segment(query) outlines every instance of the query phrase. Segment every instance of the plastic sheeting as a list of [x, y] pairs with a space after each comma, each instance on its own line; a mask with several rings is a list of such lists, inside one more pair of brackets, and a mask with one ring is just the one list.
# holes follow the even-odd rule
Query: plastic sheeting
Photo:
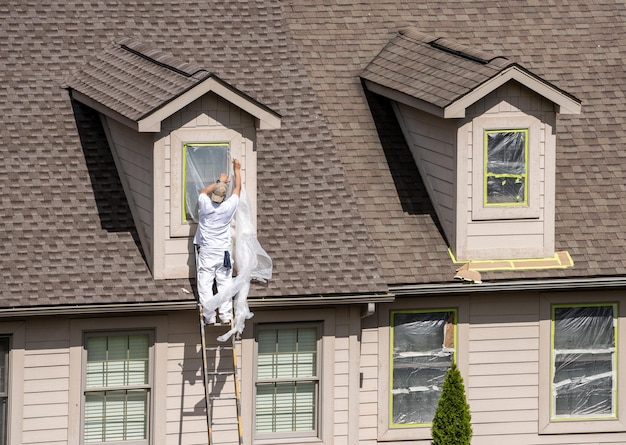
[[[254, 226], [252, 210], [245, 187], [241, 185], [240, 200], [231, 228], [233, 247], [232, 251], [235, 273], [230, 285], [223, 288], [209, 301], [200, 301], [207, 319], [223, 302], [233, 298], [234, 319], [233, 328], [217, 339], [221, 341], [226, 341], [235, 333], [241, 334], [245, 326], [245, 321], [254, 315], [249, 309], [247, 299], [252, 281], [267, 283], [272, 278], [272, 261], [270, 257], [258, 242], [256, 230]], [[187, 188], [195, 191], [199, 194], [205, 183], [213, 181], [218, 178], [221, 172], [207, 171], [203, 161], [201, 166], [198, 157], [188, 156], [186, 163], [186, 174]], [[194, 202], [188, 198], [193, 193], [187, 193], [187, 205], [197, 221], [197, 195]], [[232, 180], [229, 184], [228, 196], [232, 191]], [[215, 175], [215, 179], [205, 180], [207, 176]], [[199, 172], [205, 171], [204, 177]], [[234, 177], [231, 171], [230, 178]]]
[[554, 415], [560, 418], [606, 416], [613, 415], [615, 390], [615, 338], [613, 306], [592, 306], [590, 307], [564, 307], [555, 309], [554, 330], [554, 376], [553, 381]]
[[437, 406], [446, 373], [452, 362], [454, 351], [453, 328], [454, 314], [449, 312], [418, 313], [414, 312], [400, 312], [394, 314], [393, 355], [392, 396], [392, 424], [417, 424], [431, 422]]
[[487, 133], [487, 188], [486, 193], [487, 203], [512, 203], [525, 201], [526, 149], [526, 131], [496, 131]]

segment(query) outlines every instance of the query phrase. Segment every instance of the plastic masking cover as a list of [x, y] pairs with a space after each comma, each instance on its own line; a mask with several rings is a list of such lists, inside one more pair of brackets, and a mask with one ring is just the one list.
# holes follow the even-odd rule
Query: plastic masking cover
[[574, 307], [558, 307], [554, 309], [554, 361], [553, 394], [553, 415], [558, 418], [613, 416], [616, 381], [614, 362], [615, 348], [614, 305], [606, 306]]
[[487, 188], [486, 193], [487, 203], [493, 204], [500, 203], [516, 203], [525, 201], [526, 179], [526, 131], [488, 131], [486, 135], [487, 139]]
[[455, 316], [453, 312], [395, 312], [393, 316], [393, 334], [392, 405], [391, 424], [424, 424], [432, 421], [440, 397], [445, 375], [453, 360], [454, 348], [454, 340], [453, 333]]
[[[217, 338], [220, 341], [226, 341], [235, 333], [241, 334], [245, 326], [245, 321], [254, 315], [249, 309], [247, 300], [252, 280], [263, 283], [268, 282], [272, 276], [272, 261], [270, 257], [257, 240], [257, 233], [253, 223], [252, 208], [245, 188], [242, 184], [237, 211], [231, 224], [232, 243], [233, 247], [232, 252], [234, 264], [234, 275], [230, 285], [223, 288], [211, 299], [211, 308], [206, 301], [200, 301], [206, 314], [214, 312], [224, 301], [234, 298], [234, 321], [233, 328], [225, 334]], [[187, 183], [194, 182], [191, 186], [195, 190], [201, 191], [206, 181], [196, 172], [201, 171], [188, 158], [187, 171]], [[230, 196], [233, 187], [231, 182], [226, 196]]]

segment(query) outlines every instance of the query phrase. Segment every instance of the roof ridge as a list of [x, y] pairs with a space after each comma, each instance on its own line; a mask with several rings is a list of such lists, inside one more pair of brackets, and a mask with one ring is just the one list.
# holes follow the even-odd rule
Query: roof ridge
[[[197, 65], [180, 60], [170, 54], [151, 46], [144, 42], [131, 38], [126, 37], [117, 42], [122, 49], [132, 53], [150, 62], [172, 71], [185, 77], [192, 77], [197, 79], [201, 79], [211, 74], [209, 71]], [[202, 76], [198, 74], [203, 73]]]
[[430, 46], [436, 49], [486, 65], [494, 62], [500, 68], [507, 67], [510, 63], [507, 57], [500, 55], [494, 55], [478, 49], [462, 44], [455, 40], [443, 37], [436, 37], [421, 31], [415, 27], [408, 27], [400, 30], [399, 33], [406, 38], [408, 38]]

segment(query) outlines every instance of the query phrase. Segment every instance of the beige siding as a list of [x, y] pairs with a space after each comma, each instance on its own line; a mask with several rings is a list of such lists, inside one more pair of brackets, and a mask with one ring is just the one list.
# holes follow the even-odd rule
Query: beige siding
[[[374, 315], [362, 318], [360, 305], [319, 308], [272, 310], [258, 309], [247, 323], [242, 340], [238, 343], [245, 444], [251, 443], [254, 412], [254, 330], [257, 323], [298, 322], [314, 321], [322, 323], [321, 419], [322, 443], [326, 445], [372, 445], [383, 442], [393, 445], [409, 443], [428, 445], [430, 432], [428, 426], [386, 432], [389, 383], [389, 310], [457, 308], [459, 317], [457, 332], [457, 360], [464, 378], [474, 432], [472, 445], [604, 445], [626, 443], [626, 432], [607, 433], [592, 430], [582, 435], [567, 431], [556, 434], [539, 434], [549, 394], [549, 390], [550, 316], [549, 305], [567, 303], [619, 302], [620, 308], [626, 307], [626, 299], [621, 292], [606, 292], [599, 297], [597, 292], [577, 293], [486, 293], [469, 296], [403, 297], [390, 304], [378, 304]], [[82, 338], [85, 331], [152, 329], [156, 334], [153, 399], [154, 443], [169, 445], [192, 445], [206, 443], [206, 424], [196, 310], [140, 316], [86, 318], [38, 317], [20, 323], [0, 321], [0, 332], [15, 333], [11, 383], [17, 388], [23, 385], [23, 396], [15, 394], [11, 401], [11, 414], [24, 419], [13, 426], [14, 443], [33, 444], [43, 443], [77, 445], [80, 434], [82, 363]], [[237, 435], [232, 426], [215, 432], [214, 443], [237, 444]], [[212, 390], [214, 395], [231, 396], [235, 389], [228, 376]], [[621, 309], [619, 353], [626, 351], [626, 332], [625, 309]], [[225, 406], [216, 409], [216, 418], [234, 418], [234, 408]], [[207, 329], [208, 344], [217, 344], [216, 338], [225, 328], [211, 327]], [[212, 368], [227, 369], [231, 359], [209, 360]], [[620, 383], [620, 406], [624, 404], [624, 383]]]
[[171, 116], [163, 122], [162, 131], [158, 136], [155, 145], [155, 171], [163, 173], [155, 175], [155, 263], [154, 272], [155, 278], [178, 278], [192, 276], [194, 272], [191, 251], [192, 238], [195, 231], [195, 225], [181, 222], [182, 208], [182, 143], [187, 142], [230, 142], [231, 157], [240, 159], [242, 166], [242, 179], [251, 203], [254, 215], [256, 215], [256, 154], [254, 150], [255, 127], [253, 117], [237, 107], [210, 92]]
[[150, 266], [152, 267], [153, 237], [153, 196], [152, 192], [153, 184], [153, 134], [140, 133], [112, 119], [104, 118], [104, 125], [112, 152], [134, 221]]
[[[552, 103], [516, 83], [511, 81], [468, 108], [466, 121], [459, 129], [459, 153], [468, 153], [463, 159], [459, 159], [459, 171], [468, 171], [467, 181], [459, 184], [458, 216], [455, 254], [458, 260], [532, 258], [551, 257], [554, 253], [554, 156], [556, 140], [553, 130], [555, 117]], [[528, 207], [509, 206], [484, 208], [483, 203], [483, 149], [482, 134], [484, 129], [511, 128], [530, 127], [528, 179]]]
[[453, 240], [455, 235], [454, 230], [456, 196], [455, 192], [456, 176], [456, 126], [454, 122], [444, 120], [397, 102], [394, 107], [402, 130], [431, 199], [436, 212], [448, 239]]

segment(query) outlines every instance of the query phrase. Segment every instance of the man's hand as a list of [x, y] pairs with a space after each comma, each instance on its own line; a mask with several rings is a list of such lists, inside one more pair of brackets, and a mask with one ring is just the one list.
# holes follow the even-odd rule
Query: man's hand
[[223, 183], [228, 183], [229, 179], [228, 175], [225, 173], [221, 173], [220, 176], [219, 181]]
[[239, 170], [241, 167], [240, 161], [238, 159], [234, 159], [233, 162], [233, 166], [234, 170]]

